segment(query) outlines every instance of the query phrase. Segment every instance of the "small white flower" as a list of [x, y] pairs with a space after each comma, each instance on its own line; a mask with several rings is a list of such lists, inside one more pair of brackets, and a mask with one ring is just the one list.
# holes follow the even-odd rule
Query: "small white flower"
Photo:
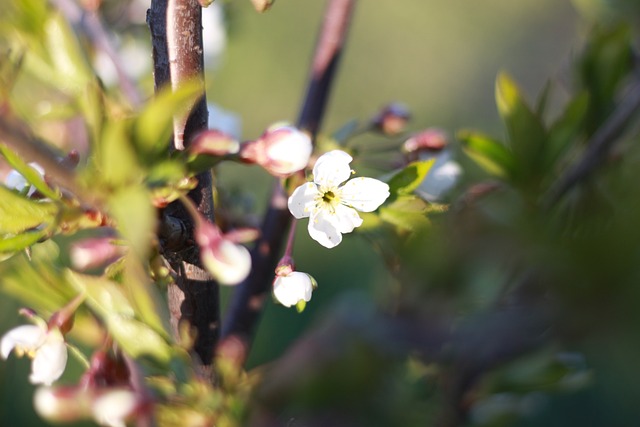
[[115, 427], [126, 427], [125, 420], [131, 416], [138, 406], [139, 402], [137, 396], [133, 391], [126, 389], [112, 389], [105, 392], [100, 396], [95, 398], [92, 405], [92, 414], [97, 423], [104, 426]]
[[5, 334], [0, 341], [0, 354], [5, 360], [14, 349], [18, 357], [26, 354], [32, 359], [32, 371], [30, 377], [30, 383], [50, 385], [60, 377], [64, 371], [67, 360], [67, 350], [63, 336], [58, 328], [47, 329], [46, 324], [40, 325], [25, 325], [16, 327]]
[[[4, 183], [7, 188], [14, 189], [21, 193], [25, 188], [30, 187], [26, 195], [30, 196], [36, 191], [35, 187], [31, 186], [27, 181], [24, 176], [15, 170], [11, 170], [5, 178]], [[39, 164], [35, 163], [29, 163], [29, 166], [35, 170], [43, 177], [45, 172], [43, 168]]]
[[296, 305], [300, 301], [308, 302], [311, 298], [314, 285], [314, 280], [308, 274], [294, 271], [287, 274], [276, 276], [273, 286], [273, 294], [280, 304], [289, 307]]
[[311, 237], [325, 247], [332, 248], [338, 245], [342, 240], [342, 234], [351, 232], [363, 222], [357, 211], [371, 212], [377, 209], [389, 196], [389, 186], [385, 183], [376, 179], [363, 177], [353, 178], [343, 185], [339, 185], [349, 179], [352, 172], [349, 165], [353, 158], [345, 152], [338, 150], [334, 150], [323, 155], [317, 160], [313, 170], [314, 181], [306, 183], [298, 187], [289, 198], [288, 205], [290, 211], [297, 219], [309, 217], [308, 231]]

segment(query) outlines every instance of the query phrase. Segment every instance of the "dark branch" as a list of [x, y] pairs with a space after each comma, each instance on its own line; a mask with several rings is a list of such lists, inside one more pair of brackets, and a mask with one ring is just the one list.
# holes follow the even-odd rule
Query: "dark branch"
[[[219, 346], [219, 354], [232, 359], [241, 366], [247, 357], [253, 335], [274, 277], [274, 271], [292, 218], [287, 208], [287, 197], [279, 181], [274, 186], [268, 209], [261, 227], [262, 233], [252, 252], [252, 270], [248, 278], [239, 285], [232, 299], [222, 332], [223, 339]], [[314, 55], [306, 94], [297, 125], [302, 129], [307, 130], [314, 139], [321, 123], [341, 52], [346, 38], [354, 6], [356, 0], [331, 0], [327, 8]]]
[[[202, 41], [201, 7], [197, 0], [153, 0], [147, 18], [151, 33], [153, 49], [155, 87], [157, 91], [169, 83], [175, 90], [187, 82], [196, 79], [202, 81], [203, 95], [192, 108], [187, 116], [174, 118], [174, 140], [173, 149], [182, 150], [196, 132], [207, 128], [208, 114], [204, 92], [204, 69]], [[194, 351], [207, 370], [204, 375], [209, 375], [208, 368], [213, 358], [213, 352], [219, 336], [219, 286], [202, 267], [197, 248], [192, 238], [188, 246], [176, 248], [164, 247], [164, 255], [174, 271], [176, 283], [170, 285], [168, 291], [171, 322], [175, 336], [179, 336], [180, 325], [187, 321], [195, 337]], [[212, 177], [209, 171], [197, 176], [198, 186], [188, 194], [202, 215], [213, 221]], [[160, 230], [174, 230], [177, 223], [181, 234], [186, 230], [190, 236], [193, 231], [193, 220], [179, 203], [172, 203], [162, 213], [164, 226]]]

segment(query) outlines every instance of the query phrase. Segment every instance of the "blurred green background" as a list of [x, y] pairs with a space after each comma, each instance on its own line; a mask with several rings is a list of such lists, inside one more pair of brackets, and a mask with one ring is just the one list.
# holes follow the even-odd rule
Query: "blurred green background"
[[[502, 135], [494, 102], [494, 81], [499, 69], [511, 73], [532, 99], [550, 79], [570, 85], [569, 65], [590, 25], [588, 20], [601, 14], [596, 1], [578, 0], [587, 18], [583, 20], [570, 0], [372, 0], [359, 2], [324, 124], [325, 132], [333, 131], [349, 119], [366, 120], [389, 101], [402, 101], [413, 113], [412, 130], [436, 125], [452, 132], [460, 128], [476, 128]], [[314, 0], [278, 0], [271, 11], [262, 15], [256, 14], [248, 1], [227, 2], [228, 43], [219, 68], [207, 75], [208, 100], [242, 116], [243, 138], [255, 138], [271, 123], [282, 120], [295, 121], [302, 100], [310, 59], [326, 2]], [[278, 357], [305, 328], [323, 315], [331, 304], [344, 295], [365, 292], [380, 298], [387, 294], [387, 271], [368, 243], [352, 235], [342, 245], [329, 251], [311, 241], [303, 228], [297, 238], [295, 256], [299, 269], [310, 273], [318, 280], [319, 287], [303, 314], [268, 303], [248, 366], [256, 366]], [[0, 425], [10, 427], [43, 425], [32, 410], [31, 399], [33, 388], [25, 382], [29, 368], [29, 360], [12, 358], [0, 364]], [[261, 209], [271, 181], [256, 167], [233, 166], [223, 168], [219, 175], [220, 183], [231, 187], [250, 188], [254, 193], [256, 208]], [[15, 315], [20, 304], [3, 297], [0, 301], [0, 331], [4, 331], [22, 321]], [[73, 364], [63, 378], [77, 378], [80, 368]], [[603, 425], [589, 419], [579, 425]], [[554, 405], [572, 405], [562, 399]], [[529, 425], [547, 425], [547, 419]], [[222, 290], [225, 298], [229, 296], [230, 288]]]

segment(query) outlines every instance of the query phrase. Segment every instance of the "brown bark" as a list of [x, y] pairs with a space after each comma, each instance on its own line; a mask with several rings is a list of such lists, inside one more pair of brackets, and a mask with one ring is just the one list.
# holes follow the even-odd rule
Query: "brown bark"
[[[153, 49], [155, 87], [157, 91], [169, 84], [175, 89], [187, 82], [196, 79], [202, 81], [203, 95], [186, 115], [174, 119], [174, 149], [183, 150], [196, 132], [207, 128], [208, 114], [204, 92], [204, 69], [202, 41], [201, 7], [196, 0], [153, 0], [147, 18], [151, 32]], [[187, 321], [195, 338], [194, 351], [205, 368], [211, 364], [214, 350], [219, 334], [219, 286], [202, 267], [197, 247], [192, 238], [186, 238], [181, 245], [164, 248], [163, 254], [171, 267], [176, 278], [175, 283], [170, 285], [168, 291], [168, 301], [173, 331], [178, 339], [180, 325]], [[188, 194], [202, 214], [213, 222], [212, 178], [209, 171], [198, 175], [198, 186]], [[179, 223], [188, 236], [192, 236], [194, 225], [186, 210], [178, 203], [170, 204], [162, 213], [164, 223]]]

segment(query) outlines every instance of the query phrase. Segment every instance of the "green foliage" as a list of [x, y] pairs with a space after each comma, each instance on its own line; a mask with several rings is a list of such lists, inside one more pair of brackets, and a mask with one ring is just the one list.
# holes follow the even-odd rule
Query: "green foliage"
[[5, 187], [0, 186], [0, 234], [16, 234], [34, 228], [43, 224], [49, 224], [53, 222], [56, 216], [57, 208], [55, 204], [51, 202], [41, 201], [33, 201]]

